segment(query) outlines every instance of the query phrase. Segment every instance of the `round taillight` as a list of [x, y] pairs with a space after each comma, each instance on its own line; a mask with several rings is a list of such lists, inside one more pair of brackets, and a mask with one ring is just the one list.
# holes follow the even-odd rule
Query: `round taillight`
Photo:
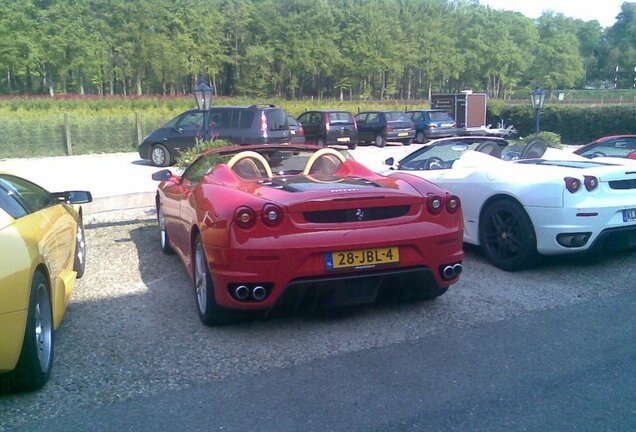
[[427, 205], [428, 211], [432, 214], [437, 214], [441, 212], [443, 205], [442, 199], [440, 196], [436, 195], [429, 195], [427, 201]]
[[282, 222], [283, 217], [283, 213], [281, 209], [277, 206], [273, 204], [267, 204], [263, 207], [262, 214], [262, 219], [265, 224], [269, 226], [274, 226]]
[[592, 191], [598, 187], [599, 183], [598, 179], [596, 177], [592, 176], [584, 176], [584, 183], [585, 187], [588, 191]]
[[238, 226], [244, 229], [250, 228], [255, 224], [256, 220], [256, 214], [254, 210], [248, 207], [240, 207], [236, 210], [235, 215], [235, 220]]
[[460, 207], [460, 198], [454, 195], [447, 195], [446, 200], [446, 208], [449, 213], [455, 213]]
[[579, 179], [571, 177], [565, 177], [564, 179], [566, 188], [570, 193], [574, 193], [578, 191], [581, 187], [581, 182]]

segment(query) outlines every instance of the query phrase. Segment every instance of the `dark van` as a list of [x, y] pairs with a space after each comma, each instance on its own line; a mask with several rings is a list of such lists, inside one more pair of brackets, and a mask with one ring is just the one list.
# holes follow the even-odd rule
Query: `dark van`
[[339, 110], [314, 110], [302, 113], [298, 118], [303, 128], [306, 142], [323, 146], [338, 144], [345, 145], [350, 149], [356, 149], [358, 142], [358, 135], [357, 126], [352, 113], [347, 111]]
[[[286, 112], [282, 109], [273, 105], [253, 105], [248, 107], [232, 106], [214, 107], [207, 111], [208, 135], [228, 140], [235, 144], [289, 143], [291, 139]], [[203, 138], [204, 134], [204, 112], [196, 109], [187, 111], [172, 119], [165, 125], [146, 136], [139, 147], [139, 154], [142, 159], [150, 159], [155, 166], [167, 166], [173, 164], [179, 152], [194, 147], [197, 138]]]

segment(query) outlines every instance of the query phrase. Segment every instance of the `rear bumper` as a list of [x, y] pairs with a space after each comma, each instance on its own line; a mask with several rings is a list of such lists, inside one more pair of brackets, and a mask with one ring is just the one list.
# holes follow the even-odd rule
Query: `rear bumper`
[[[308, 237], [306, 233], [279, 237], [274, 240], [253, 239], [232, 248], [218, 248], [206, 244], [206, 253], [212, 273], [216, 301], [220, 306], [231, 309], [264, 310], [271, 309], [288, 290], [346, 291], [356, 289], [342, 280], [356, 281], [356, 285], [378, 284], [378, 289], [401, 289], [390, 281], [400, 281], [399, 274], [406, 269], [418, 268], [419, 289], [446, 287], [457, 281], [457, 277], [445, 280], [440, 273], [441, 266], [461, 262], [463, 258], [462, 242], [463, 234], [461, 229], [440, 228], [434, 234], [413, 238], [413, 229], [431, 233], [431, 224], [418, 224], [407, 229], [403, 226], [389, 226], [384, 229], [381, 240], [376, 229], [368, 229], [333, 231], [323, 231]], [[332, 252], [390, 247], [399, 247], [400, 260], [398, 264], [368, 268], [351, 268], [339, 271], [331, 271], [327, 269], [326, 256]], [[230, 293], [237, 284], [243, 284], [249, 287], [260, 285], [267, 287], [268, 295], [263, 301], [239, 301]], [[313, 245], [306, 244], [311, 236]], [[426, 271], [430, 276], [421, 276]], [[343, 298], [352, 296], [347, 293]]]
[[401, 141], [410, 139], [414, 139], [415, 135], [415, 130], [412, 130], [408, 131], [396, 131], [386, 132], [386, 140], [389, 141]]
[[437, 128], [433, 129], [423, 129], [424, 134], [427, 138], [432, 139], [447, 137], [454, 136], [458, 134], [458, 130], [454, 128]]

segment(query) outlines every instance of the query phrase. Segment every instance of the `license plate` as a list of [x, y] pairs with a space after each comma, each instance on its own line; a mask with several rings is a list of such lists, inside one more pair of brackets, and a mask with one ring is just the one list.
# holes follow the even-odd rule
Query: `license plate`
[[297, 133], [293, 130], [290, 130], [291, 135], [295, 135]]
[[624, 222], [632, 222], [636, 221], [636, 209], [626, 209], [628, 210], [623, 210], [623, 218]]
[[400, 132], [399, 131], [398, 136], [402, 137], [403, 136], [407, 136], [408, 134], [408, 132]]
[[336, 141], [341, 142], [348, 142], [350, 141], [350, 137], [341, 137], [336, 139], [338, 140]]
[[449, 127], [449, 128], [453, 126], [453, 124], [442, 124], [441, 127]]
[[389, 247], [387, 248], [381, 248], [360, 250], [356, 250], [333, 252], [325, 254], [325, 262], [327, 270], [331, 271], [346, 268], [370, 268], [378, 265], [382, 265], [399, 263], [399, 247]]

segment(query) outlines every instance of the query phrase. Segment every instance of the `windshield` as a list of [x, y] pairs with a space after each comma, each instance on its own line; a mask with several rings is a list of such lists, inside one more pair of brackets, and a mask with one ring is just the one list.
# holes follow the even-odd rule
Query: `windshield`
[[429, 114], [431, 120], [434, 121], [454, 121], [451, 116], [447, 112], [437, 111], [431, 111]]
[[405, 170], [421, 170], [442, 169], [451, 168], [454, 161], [458, 159], [465, 152], [471, 150], [475, 150], [479, 147], [484, 145], [484, 141], [451, 141], [423, 148], [419, 151], [404, 158], [400, 163], [398, 169]]

